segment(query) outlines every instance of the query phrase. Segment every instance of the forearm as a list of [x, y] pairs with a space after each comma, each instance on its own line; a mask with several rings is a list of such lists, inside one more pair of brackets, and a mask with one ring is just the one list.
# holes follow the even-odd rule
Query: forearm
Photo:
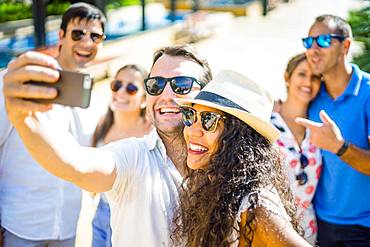
[[97, 192], [109, 190], [115, 178], [114, 171], [114, 161], [111, 156], [106, 154], [106, 152], [86, 147], [81, 147], [71, 134], [55, 126], [44, 124], [37, 118], [42, 115], [36, 116], [26, 116], [24, 119], [18, 118], [18, 120], [12, 121], [26, 147], [34, 159], [43, 167], [51, 173], [56, 176], [73, 183], [89, 191], [93, 191]]
[[266, 237], [265, 246], [278, 247], [310, 247], [311, 245], [305, 240], [290, 226], [285, 226], [281, 227], [280, 225], [280, 229], [273, 229], [272, 231], [268, 229], [266, 229], [265, 234], [267, 235]]
[[260, 207], [255, 210], [256, 216], [256, 220], [257, 224], [256, 231], [257, 238], [261, 239], [261, 241], [265, 246], [282, 247], [310, 247], [311, 245], [300, 236], [294, 229], [291, 224], [280, 216], [266, 210], [265, 208]]
[[[46, 112], [54, 107], [50, 104], [39, 103], [33, 99], [54, 99], [58, 93], [55, 88], [27, 84], [28, 81], [38, 81], [51, 84], [57, 82], [60, 77], [60, 73], [58, 71], [59, 65], [57, 61], [51, 57], [37, 52], [28, 52], [11, 61], [8, 65], [8, 69], [3, 78], [3, 89], [4, 99], [7, 116], [10, 121], [17, 130], [26, 147], [37, 162], [51, 173], [66, 180], [70, 181], [87, 190], [96, 192], [107, 190], [111, 187], [115, 179], [115, 163], [111, 154], [107, 151], [81, 147], [67, 131], [63, 132], [64, 126], [57, 128], [58, 123], [37, 120], [44, 117], [40, 112]], [[28, 117], [29, 111], [36, 114]]]
[[366, 175], [370, 175], [370, 150], [368, 150], [362, 149], [352, 144], [350, 144], [348, 148], [345, 152], [340, 158], [345, 162], [358, 171]]

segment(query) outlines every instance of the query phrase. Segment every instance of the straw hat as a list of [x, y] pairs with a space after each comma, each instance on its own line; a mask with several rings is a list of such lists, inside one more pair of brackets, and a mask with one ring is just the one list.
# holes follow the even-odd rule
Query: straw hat
[[240, 73], [229, 70], [224, 70], [219, 73], [210, 83], [208, 83], [194, 99], [188, 99], [176, 98], [174, 99], [177, 104], [181, 106], [188, 106], [192, 104], [198, 104], [215, 108], [222, 111], [230, 114], [240, 119], [254, 129], [263, 136], [267, 138], [271, 143], [275, 142], [280, 136], [280, 132], [270, 124], [270, 119], [273, 106], [273, 100], [270, 94], [259, 85]]

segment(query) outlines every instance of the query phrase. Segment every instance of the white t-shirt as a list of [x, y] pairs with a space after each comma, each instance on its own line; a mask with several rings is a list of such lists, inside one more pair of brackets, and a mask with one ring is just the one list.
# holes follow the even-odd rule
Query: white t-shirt
[[[0, 218], [1, 226], [12, 233], [24, 239], [33, 240], [59, 239], [64, 240], [75, 236], [78, 217], [80, 210], [81, 193], [80, 188], [51, 174], [43, 168], [31, 157], [15, 129], [11, 124], [7, 116], [2, 88], [4, 71], [0, 71], [0, 78]], [[54, 104], [53, 109], [43, 114], [58, 130], [70, 132], [78, 140], [81, 145], [90, 146], [92, 134], [101, 115], [105, 112], [106, 106], [102, 104], [97, 95], [95, 95], [91, 106], [87, 109], [66, 107]]]
[[100, 148], [111, 150], [115, 158], [117, 174], [115, 182], [111, 191], [107, 192], [107, 195], [111, 210], [112, 245], [115, 247], [150, 247], [169, 246], [170, 234], [170, 226], [173, 218], [174, 210], [178, 205], [178, 188], [182, 181], [182, 177], [172, 162], [167, 155], [165, 147], [155, 129], [151, 133], [141, 138], [130, 138], [111, 143]]

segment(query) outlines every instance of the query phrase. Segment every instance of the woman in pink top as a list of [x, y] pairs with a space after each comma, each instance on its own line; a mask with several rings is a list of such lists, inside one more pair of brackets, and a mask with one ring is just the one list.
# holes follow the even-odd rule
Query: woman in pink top
[[300, 117], [307, 118], [307, 112], [310, 102], [317, 95], [320, 85], [320, 76], [314, 75], [308, 65], [306, 55], [303, 53], [295, 56], [289, 61], [285, 73], [285, 78], [287, 90], [287, 100], [279, 103], [272, 115], [271, 120], [272, 124], [281, 131], [281, 137], [277, 142], [284, 157], [286, 168], [288, 172], [291, 185], [295, 196], [295, 200], [298, 207], [298, 219], [300, 219], [301, 225], [304, 230], [306, 240], [313, 244], [315, 243], [317, 231], [316, 220], [312, 202], [320, 174], [322, 162], [319, 149], [309, 143], [309, 130], [296, 123], [295, 118]]

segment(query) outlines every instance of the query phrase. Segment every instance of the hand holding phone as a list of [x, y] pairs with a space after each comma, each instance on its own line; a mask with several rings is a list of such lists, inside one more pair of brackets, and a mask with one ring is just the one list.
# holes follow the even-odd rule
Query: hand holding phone
[[32, 101], [42, 103], [54, 103], [68, 106], [75, 107], [87, 108], [90, 104], [91, 92], [93, 85], [93, 78], [88, 74], [81, 73], [77, 72], [67, 71], [60, 70], [60, 76], [57, 82], [52, 84], [48, 83], [31, 81], [26, 83], [33, 85], [56, 88], [58, 93], [57, 97], [53, 99], [36, 99]]

